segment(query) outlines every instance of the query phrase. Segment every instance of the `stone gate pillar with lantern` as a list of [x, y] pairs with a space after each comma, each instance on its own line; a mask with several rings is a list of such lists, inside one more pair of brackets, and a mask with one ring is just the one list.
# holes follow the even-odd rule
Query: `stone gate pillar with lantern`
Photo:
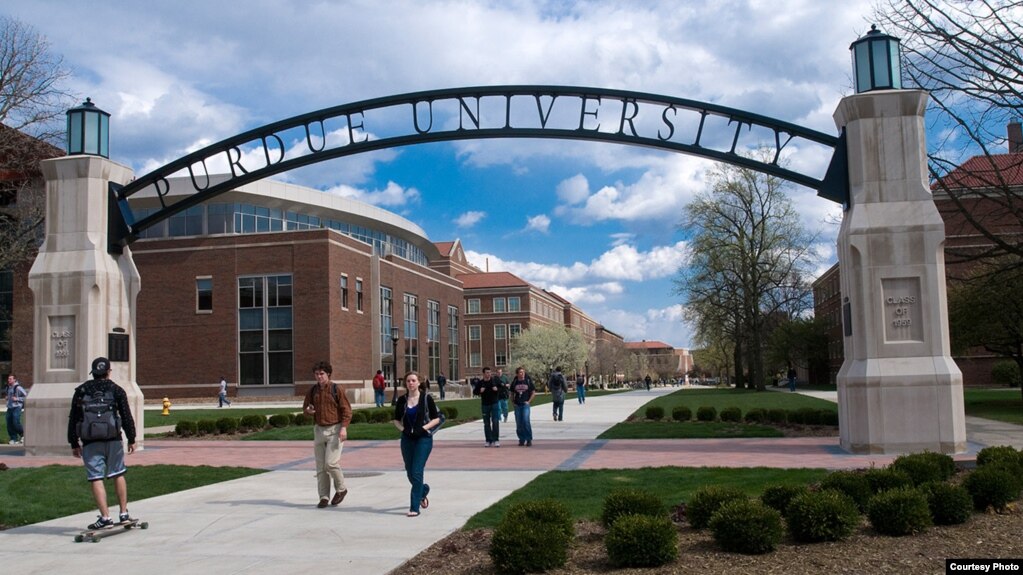
[[852, 44], [857, 94], [843, 99], [834, 115], [836, 125], [845, 131], [848, 149], [850, 196], [838, 239], [843, 314], [845, 360], [837, 378], [841, 447], [855, 453], [961, 452], [966, 450], [965, 422], [961, 372], [951, 357], [947, 316], [944, 256], [945, 227], [930, 194], [926, 155], [924, 115], [927, 92], [901, 89], [898, 40], [874, 29]]
[[66, 432], [73, 389], [88, 378], [93, 358], [103, 355], [111, 360], [111, 379], [126, 390], [137, 431], [136, 448], [144, 447], [143, 395], [135, 380], [134, 311], [141, 280], [127, 247], [122, 254], [108, 254], [109, 182], [126, 183], [134, 176], [129, 168], [108, 160], [108, 115], [89, 101], [68, 111], [68, 156], [40, 162], [46, 182], [46, 237], [27, 279], [34, 296], [34, 354], [33, 385], [25, 407], [25, 449], [30, 455], [71, 454]]

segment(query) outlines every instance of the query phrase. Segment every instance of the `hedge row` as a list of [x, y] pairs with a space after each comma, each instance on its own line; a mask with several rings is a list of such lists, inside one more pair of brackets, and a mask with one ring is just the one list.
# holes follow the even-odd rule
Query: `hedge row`
[[[748, 410], [744, 415], [739, 407], [727, 407], [718, 412], [716, 408], [709, 406], [703, 406], [696, 409], [696, 420], [706, 422], [720, 421], [724, 422], [767, 423], [781, 424], [788, 423], [793, 424], [838, 426], [838, 415], [836, 411], [826, 409], [800, 408], [792, 410], [755, 408]], [[693, 420], [693, 411], [688, 406], [673, 406], [671, 413], [672, 420], [683, 422]], [[647, 406], [644, 417], [649, 420], [662, 420], [665, 416], [665, 411], [662, 406]]]

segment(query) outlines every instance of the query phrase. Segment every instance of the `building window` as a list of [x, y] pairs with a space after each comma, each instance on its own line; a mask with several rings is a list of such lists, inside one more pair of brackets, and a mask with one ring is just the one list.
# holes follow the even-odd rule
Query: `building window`
[[212, 313], [213, 307], [213, 283], [211, 277], [196, 277], [196, 313]]
[[467, 314], [480, 314], [480, 299], [476, 298], [467, 300]]
[[349, 279], [347, 275], [342, 274], [340, 278], [341, 304], [341, 308], [344, 310], [348, 310], [349, 304]]
[[494, 362], [495, 366], [507, 366], [508, 363], [507, 358], [507, 354], [503, 351], [495, 351], [495, 360]]
[[359, 314], [363, 312], [364, 299], [363, 301], [363, 282], [361, 278], [356, 278], [355, 286], [356, 290], [356, 309]]
[[403, 297], [404, 327], [405, 349], [405, 372], [419, 370], [418, 359], [418, 299], [416, 295], [406, 293]]
[[502, 340], [506, 339], [507, 326], [503, 324], [494, 325], [494, 340]]
[[387, 287], [381, 286], [380, 290], [381, 342], [381, 349], [385, 355], [394, 354], [393, 343], [391, 337], [391, 329], [393, 326], [393, 313], [392, 290]]
[[504, 313], [506, 310], [506, 299], [502, 297], [496, 297], [492, 299], [493, 303], [493, 313]]
[[440, 320], [441, 316], [440, 307], [440, 303], [432, 300], [428, 300], [428, 328], [427, 332], [428, 352], [428, 377], [435, 379], [440, 370], [440, 341], [441, 329]]
[[453, 381], [459, 379], [459, 349], [458, 307], [454, 306], [448, 306], [448, 342], [449, 352], [448, 359], [449, 363], [447, 377]]
[[481, 356], [481, 352], [471, 352], [469, 355], [469, 367], [481, 367], [482, 363]]
[[521, 324], [511, 324], [508, 326], [509, 330], [509, 337], [512, 339], [518, 338], [521, 334]]
[[245, 277], [238, 279], [239, 381], [241, 385], [294, 384], [293, 369], [293, 340], [292, 275], [273, 275], [275, 276]]
[[13, 315], [13, 271], [9, 270], [0, 270], [0, 361], [4, 362], [8, 362], [12, 361], [12, 337]]
[[480, 341], [481, 337], [481, 326], [477, 325], [469, 325], [468, 328], [468, 337], [469, 341]]
[[520, 297], [515, 296], [513, 297], [508, 297], [508, 312], [517, 312], [521, 311]]
[[203, 229], [204, 209], [202, 205], [187, 208], [186, 210], [179, 212], [168, 218], [168, 227], [170, 236], [198, 236], [203, 234]]

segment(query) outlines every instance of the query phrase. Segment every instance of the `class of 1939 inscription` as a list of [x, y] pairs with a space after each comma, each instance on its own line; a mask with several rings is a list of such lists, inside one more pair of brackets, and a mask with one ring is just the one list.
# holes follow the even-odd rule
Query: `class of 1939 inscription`
[[885, 342], [914, 342], [923, 341], [920, 278], [887, 278], [882, 280], [885, 330]]

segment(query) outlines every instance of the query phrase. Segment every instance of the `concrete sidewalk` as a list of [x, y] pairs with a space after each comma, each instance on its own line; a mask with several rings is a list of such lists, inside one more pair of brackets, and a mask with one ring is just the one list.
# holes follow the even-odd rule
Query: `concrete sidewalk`
[[[147, 573], [272, 573], [335, 570], [362, 575], [387, 573], [460, 527], [472, 516], [550, 469], [630, 468], [647, 466], [820, 467], [835, 469], [886, 465], [894, 456], [851, 455], [839, 449], [837, 437], [691, 440], [595, 440], [596, 436], [657, 396], [672, 393], [679, 388], [658, 388], [590, 398], [580, 407], [573, 398], [565, 404], [565, 422], [553, 422], [550, 404], [533, 408], [534, 447], [517, 447], [513, 418], [501, 427], [502, 448], [484, 448], [481, 422], [447, 427], [439, 433], [425, 474], [431, 490], [431, 506], [418, 518], [407, 518], [409, 491], [396, 441], [348, 441], [341, 458], [350, 494], [338, 508], [316, 509], [314, 466], [310, 442], [284, 442], [147, 440], [145, 450], [128, 457], [129, 466], [163, 463], [237, 465], [270, 469], [269, 473], [130, 503], [131, 514], [150, 522], [150, 529], [116, 534], [99, 544], [73, 543], [73, 536], [96, 517], [94, 511], [0, 532], [0, 564], [14, 574], [64, 572], [109, 574], [112, 569], [139, 569]], [[3, 455], [2, 460], [13, 468], [51, 464], [82, 465], [70, 456], [48, 458]], [[981, 444], [971, 443], [970, 452], [956, 457], [969, 460]], [[84, 482], [67, 486], [67, 490], [88, 490]]]

